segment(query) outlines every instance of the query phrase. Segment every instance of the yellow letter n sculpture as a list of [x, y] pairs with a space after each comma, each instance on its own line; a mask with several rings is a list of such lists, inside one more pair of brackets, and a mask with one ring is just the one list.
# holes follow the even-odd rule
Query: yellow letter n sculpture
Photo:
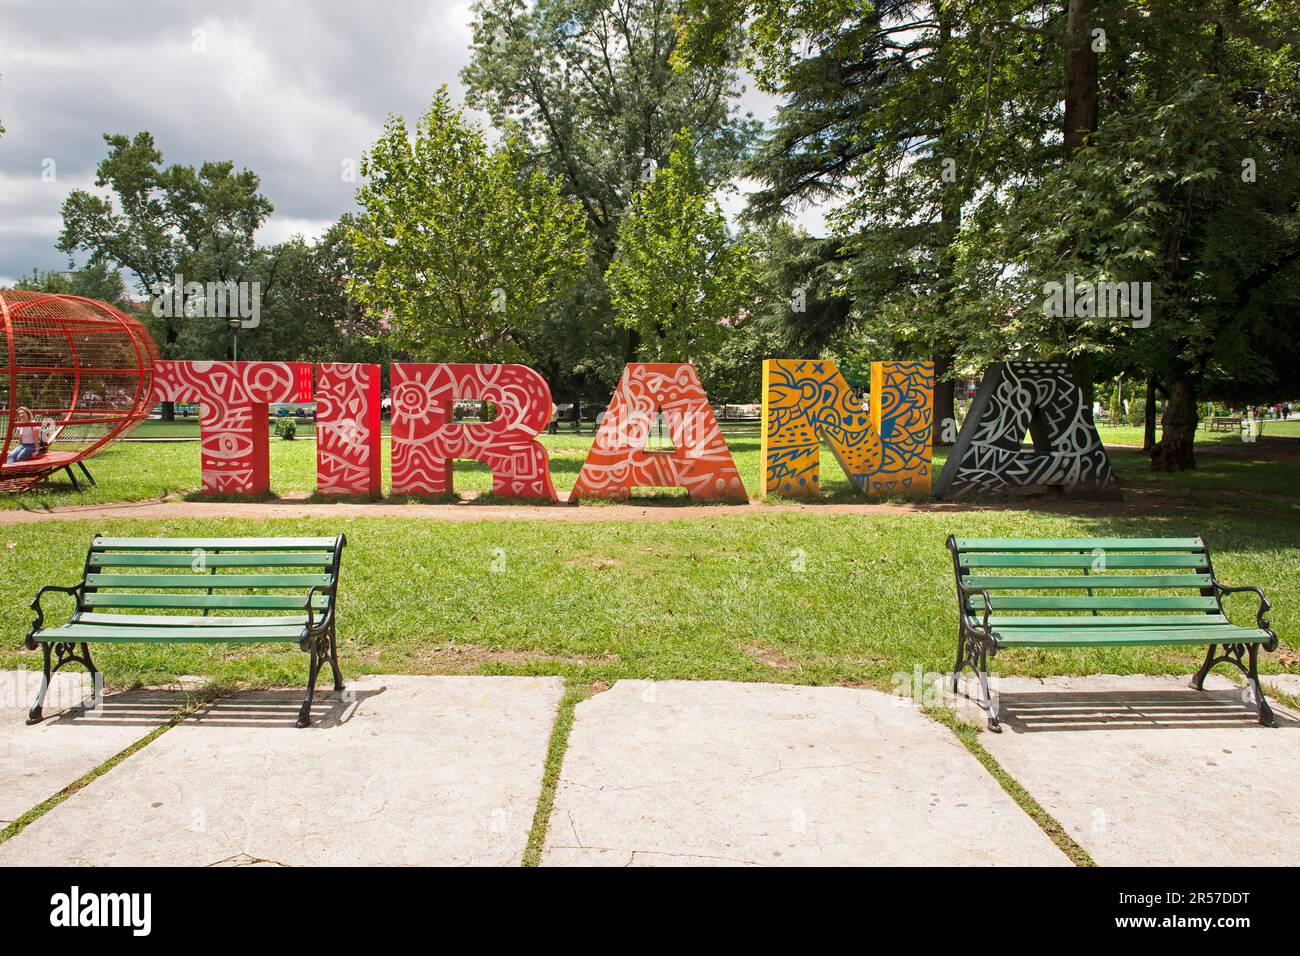
[[869, 409], [841, 374], [835, 361], [772, 359], [764, 360], [761, 447], [765, 493], [801, 498], [819, 493], [820, 444], [823, 440], [831, 448], [844, 472], [858, 489], [870, 495], [929, 492], [930, 480], [934, 371], [932, 362], [876, 362], [871, 365]]

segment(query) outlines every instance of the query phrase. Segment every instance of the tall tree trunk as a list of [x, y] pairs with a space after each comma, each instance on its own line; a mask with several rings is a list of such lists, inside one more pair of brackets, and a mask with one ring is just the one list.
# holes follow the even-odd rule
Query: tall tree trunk
[[[953, 357], [950, 353], [941, 351], [934, 356], [935, 376], [932, 437], [932, 447], [947, 447], [952, 445], [956, 433], [955, 410], [955, 381], [945, 377], [953, 364]], [[952, 425], [947, 425], [950, 420]]]
[[1094, 420], [1093, 410], [1095, 398], [1095, 360], [1091, 354], [1085, 354], [1075, 358], [1072, 363], [1072, 373], [1082, 393], [1084, 413], [1090, 423]]
[[1148, 379], [1145, 404], [1143, 451], [1149, 453], [1154, 450], [1156, 443], [1156, 421], [1157, 407], [1156, 402], [1157, 380], [1153, 377]]
[[1063, 143], [1066, 158], [1070, 157], [1084, 142], [1088, 134], [1096, 130], [1098, 110], [1097, 54], [1093, 49], [1092, 20], [1097, 0], [1068, 0], [1065, 45], [1065, 82]]
[[1179, 471], [1195, 469], [1194, 442], [1199, 415], [1197, 406], [1198, 382], [1192, 374], [1185, 370], [1179, 370], [1170, 375], [1166, 408], [1162, 424], [1162, 437], [1151, 452], [1152, 471]]

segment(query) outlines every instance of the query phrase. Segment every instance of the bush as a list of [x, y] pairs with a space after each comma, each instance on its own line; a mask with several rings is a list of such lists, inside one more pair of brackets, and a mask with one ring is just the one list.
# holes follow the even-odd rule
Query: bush
[[291, 418], [284, 418], [276, 421], [274, 430], [276, 435], [284, 440], [294, 440], [296, 435], [296, 422]]

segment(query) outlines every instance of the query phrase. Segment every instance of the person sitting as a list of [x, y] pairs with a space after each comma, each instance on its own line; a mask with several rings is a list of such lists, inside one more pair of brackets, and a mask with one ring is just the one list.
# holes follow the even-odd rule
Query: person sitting
[[20, 407], [15, 412], [14, 419], [18, 426], [16, 430], [19, 438], [19, 444], [11, 450], [7, 458], [7, 463], [13, 464], [29, 460], [44, 453], [46, 449], [45, 445], [41, 438], [40, 430], [34, 421], [31, 413], [26, 407]]

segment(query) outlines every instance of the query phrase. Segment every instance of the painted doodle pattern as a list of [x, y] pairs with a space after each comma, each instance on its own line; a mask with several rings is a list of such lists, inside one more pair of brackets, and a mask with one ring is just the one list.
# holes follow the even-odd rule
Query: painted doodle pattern
[[312, 401], [312, 366], [308, 363], [242, 362], [192, 362], [160, 361], [154, 365], [155, 399], [159, 401], [201, 403], [201, 454], [202, 488], [205, 493], [256, 495], [269, 491], [268, 404]]
[[[685, 487], [691, 498], [748, 501], [747, 494], [693, 365], [681, 363], [631, 363], [626, 366], [570, 497], [571, 502], [587, 498], [626, 498], [633, 487]], [[649, 451], [645, 449], [658, 413], [662, 412], [674, 447], [666, 451]]]
[[328, 496], [349, 495], [377, 496], [382, 493], [381, 475], [380, 366], [371, 364], [328, 363], [318, 365], [316, 383], [317, 493]]
[[841, 374], [835, 362], [827, 360], [772, 360], [764, 361], [761, 453], [764, 466], [765, 493], [797, 497], [815, 495], [820, 492], [820, 442], [826, 441], [846, 475], [861, 490], [869, 494], [929, 491], [930, 479], [934, 375], [932, 362], [880, 362], [871, 364], [870, 408], [864, 408], [860, 398]]
[[[1096, 428], [1085, 413], [1082, 393], [1065, 363], [1008, 362], [991, 365], [977, 394], [952, 453], [935, 487], [936, 496], [995, 491], [1003, 488], [1046, 486], [1076, 491], [1107, 491], [1115, 488], [1117, 482]], [[1034, 449], [1024, 449], [1020, 443], [1027, 432], [1034, 439]]]
[[[452, 493], [452, 459], [473, 459], [487, 464], [493, 473], [493, 495], [556, 501], [546, 449], [535, 439], [548, 423], [552, 408], [550, 388], [540, 374], [522, 365], [394, 363], [391, 367], [392, 397], [392, 493], [433, 497]], [[452, 404], [455, 399], [489, 400], [499, 408], [498, 417], [491, 422], [458, 424], [452, 420]]]

